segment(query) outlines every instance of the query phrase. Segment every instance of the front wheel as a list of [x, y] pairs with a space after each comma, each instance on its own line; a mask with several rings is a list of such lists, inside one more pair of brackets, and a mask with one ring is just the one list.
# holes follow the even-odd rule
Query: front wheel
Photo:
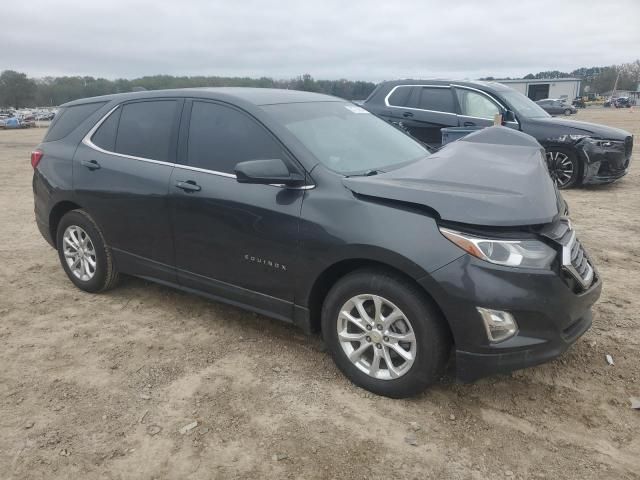
[[561, 190], [574, 186], [578, 181], [580, 171], [580, 167], [576, 155], [568, 150], [551, 148], [546, 151], [546, 156], [547, 164], [551, 178]]
[[383, 271], [371, 270], [359, 270], [341, 279], [329, 292], [322, 308], [322, 325], [323, 337], [338, 368], [355, 384], [374, 393], [394, 398], [403, 398], [419, 393], [438, 379], [445, 366], [451, 345], [449, 333], [442, 317], [418, 286], [403, 278]]
[[62, 266], [70, 280], [79, 288], [85, 291], [93, 293], [104, 291], [114, 286], [118, 279], [118, 275], [113, 260], [111, 251], [106, 244], [101, 231], [89, 214], [82, 210], [73, 210], [64, 215], [59, 224], [57, 230], [56, 243], [59, 256]]
[[564, 112], [565, 115], [568, 116], [572, 114], [572, 110], [568, 109], [567, 108]]

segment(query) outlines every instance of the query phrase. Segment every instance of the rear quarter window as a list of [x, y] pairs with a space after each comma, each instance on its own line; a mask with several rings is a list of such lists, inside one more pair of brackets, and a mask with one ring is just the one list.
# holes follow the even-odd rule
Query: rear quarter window
[[54, 119], [43, 141], [47, 142], [59, 140], [67, 136], [92, 114], [108, 102], [94, 102], [66, 107], [59, 110]]
[[394, 106], [404, 107], [408, 106], [409, 102], [409, 97], [412, 91], [412, 87], [406, 86], [398, 86], [391, 94], [388, 99], [389, 105]]

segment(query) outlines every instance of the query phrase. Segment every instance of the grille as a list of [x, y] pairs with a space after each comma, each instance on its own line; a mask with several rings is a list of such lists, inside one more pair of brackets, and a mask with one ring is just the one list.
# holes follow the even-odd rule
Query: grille
[[577, 238], [575, 233], [568, 218], [565, 217], [545, 227], [540, 233], [556, 242], [562, 246], [562, 267], [579, 285], [583, 289], [589, 288], [593, 282], [595, 277], [595, 271], [587, 254], [584, 248]]
[[592, 284], [594, 277], [594, 271], [587, 254], [582, 245], [576, 237], [574, 230], [568, 230], [569, 237], [567, 242], [563, 244], [563, 268], [567, 271], [580, 283], [582, 287], [586, 289]]

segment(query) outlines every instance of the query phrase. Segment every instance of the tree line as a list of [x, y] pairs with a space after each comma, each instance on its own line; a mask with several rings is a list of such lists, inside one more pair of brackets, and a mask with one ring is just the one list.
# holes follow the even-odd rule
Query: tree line
[[86, 76], [74, 76], [30, 78], [25, 74], [5, 69], [0, 75], [0, 106], [13, 107], [56, 106], [75, 99], [117, 93], [145, 90], [198, 87], [216, 87], [233, 86], [294, 89], [328, 94], [351, 100], [365, 99], [373, 90], [376, 84], [371, 82], [344, 80], [315, 80], [308, 74], [287, 80], [276, 80], [265, 77], [258, 78], [205, 76], [177, 76], [163, 75], [147, 76], [135, 79], [121, 79], [111, 80]]
[[[174, 88], [231, 86], [281, 88], [323, 93], [351, 100], [363, 100], [375, 89], [375, 84], [367, 81], [337, 80], [317, 80], [308, 74], [286, 80], [277, 80], [266, 77], [257, 78], [241, 77], [155, 75], [132, 79], [118, 79], [112, 80], [87, 76], [74, 76], [29, 78], [26, 74], [5, 69], [0, 75], [0, 107], [33, 107], [56, 106], [74, 99], [140, 90], [150, 90]], [[574, 77], [582, 79], [582, 92], [602, 93], [612, 90], [618, 78], [617, 90], [635, 90], [640, 82], [640, 60], [631, 63], [601, 67], [581, 67], [570, 72], [548, 71], [525, 75], [525, 79]], [[480, 80], [500, 80], [493, 77], [486, 77]]]

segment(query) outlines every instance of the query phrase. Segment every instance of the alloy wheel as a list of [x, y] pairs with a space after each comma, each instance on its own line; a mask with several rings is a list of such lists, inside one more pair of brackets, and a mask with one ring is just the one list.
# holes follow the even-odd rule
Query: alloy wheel
[[411, 324], [405, 314], [394, 304], [381, 296], [370, 294], [363, 294], [351, 298], [340, 309], [337, 325], [338, 340], [347, 357], [358, 369], [371, 377], [382, 380], [391, 380], [401, 377], [409, 371], [416, 358], [416, 336]]
[[69, 268], [73, 275], [82, 281], [89, 281], [95, 276], [97, 261], [95, 248], [91, 239], [85, 230], [78, 226], [74, 225], [70, 225], [64, 232], [63, 237], [63, 251], [65, 260]]
[[571, 180], [574, 174], [574, 165], [569, 156], [563, 152], [557, 151], [546, 152], [546, 158], [550, 175], [551, 177], [558, 187], [562, 187], [568, 184]]

